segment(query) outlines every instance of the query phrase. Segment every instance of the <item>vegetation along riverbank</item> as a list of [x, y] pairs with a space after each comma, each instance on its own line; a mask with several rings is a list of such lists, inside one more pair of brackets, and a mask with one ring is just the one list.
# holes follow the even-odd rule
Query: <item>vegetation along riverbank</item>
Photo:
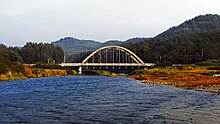
[[31, 67], [28, 66], [24, 64], [18, 63], [13, 63], [13, 64], [9, 66], [8, 70], [4, 73], [0, 73], [0, 80], [12, 80], [16, 79], [33, 78], [37, 78], [53, 76], [62, 76], [71, 75], [75, 75], [78, 73], [74, 70], [73, 70], [65, 68], [59, 67], [61, 66], [47, 65], [39, 66], [39, 65]]
[[188, 65], [186, 66], [171, 66], [161, 67], [157, 67], [150, 69], [145, 69], [137, 70], [131, 73], [128, 77], [134, 79], [143, 80], [143, 83], [159, 84], [166, 85], [172, 85], [181, 88], [191, 89], [198, 90], [209, 91], [220, 92], [220, 67], [218, 66], [202, 66]]

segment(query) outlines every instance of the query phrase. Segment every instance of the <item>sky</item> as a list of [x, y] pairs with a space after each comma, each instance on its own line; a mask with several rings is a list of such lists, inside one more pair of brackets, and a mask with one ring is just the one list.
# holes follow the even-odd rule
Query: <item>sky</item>
[[26, 44], [26, 42], [44, 42], [49, 43], [65, 37], [73, 37], [81, 39], [89, 39], [103, 42], [109, 40], [124, 40], [135, 37], [153, 37], [172, 27], [180, 24], [199, 15], [212, 14], [220, 14], [220, 0], [0, 0], [0, 42], [8, 46], [22, 46]]

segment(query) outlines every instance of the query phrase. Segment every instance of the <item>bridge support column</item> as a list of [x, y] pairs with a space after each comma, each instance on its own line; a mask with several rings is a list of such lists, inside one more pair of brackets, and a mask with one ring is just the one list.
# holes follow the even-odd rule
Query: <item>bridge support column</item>
[[78, 71], [80, 72], [78, 72], [80, 76], [82, 73], [82, 67], [80, 65]]

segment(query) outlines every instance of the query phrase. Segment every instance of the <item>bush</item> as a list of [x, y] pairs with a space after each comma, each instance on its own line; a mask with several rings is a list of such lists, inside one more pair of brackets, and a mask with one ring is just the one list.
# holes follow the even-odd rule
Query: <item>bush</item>
[[85, 70], [84, 69], [83, 74], [88, 75], [109, 75], [111, 73], [109, 71], [99, 70]]
[[67, 68], [65, 69], [67, 73], [67, 75], [74, 75], [73, 71], [71, 69]]
[[59, 65], [55, 65], [43, 64], [37, 64], [31, 67], [32, 68], [46, 69], [63, 69], [65, 68]]
[[197, 63], [196, 64], [196, 65], [205, 66], [219, 66], [220, 64], [220, 60], [212, 59], [210, 60], [205, 61]]
[[76, 70], [72, 70], [72, 75], [77, 75], [77, 74]]
[[141, 70], [136, 70], [131, 72], [129, 75], [133, 75], [146, 74], [148, 73], [148, 70], [146, 69], [139, 69]]
[[8, 72], [10, 69], [8, 65], [1, 63], [0, 64], [0, 74], [4, 74]]
[[31, 76], [32, 74], [32, 70], [28, 67], [26, 65], [22, 65], [23, 71], [24, 76], [27, 77]]
[[7, 77], [4, 75], [0, 75], [0, 80], [7, 80]]
[[213, 70], [220, 70], [220, 66], [213, 66], [215, 67], [210, 67], [206, 69]]

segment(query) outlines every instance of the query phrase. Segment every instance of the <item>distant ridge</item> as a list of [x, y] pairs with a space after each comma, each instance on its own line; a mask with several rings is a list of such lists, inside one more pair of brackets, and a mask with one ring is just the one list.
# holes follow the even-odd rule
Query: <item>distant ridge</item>
[[175, 27], [175, 26], [160, 34], [156, 36], [156, 38], [167, 37], [174, 37], [181, 34], [186, 33], [203, 33], [213, 31], [220, 31], [220, 16], [216, 14], [212, 15], [213, 14], [208, 14], [206, 15], [201, 15], [194, 18], [186, 21], [178, 26]]
[[103, 46], [112, 45], [120, 45], [122, 44], [131, 42], [134, 43], [145, 41], [148, 38], [134, 38], [126, 40], [127, 41], [112, 40], [104, 42], [100, 42], [92, 40], [81, 40], [76, 38], [70, 37], [64, 37], [66, 38], [61, 38], [60, 40], [52, 42], [52, 44], [59, 46], [67, 53], [72, 52], [89, 51], [91, 51]]
[[67, 37], [63, 38], [57, 41], [51, 43], [58, 46], [59, 46], [66, 52], [76, 51], [80, 51], [89, 50], [87, 51], [93, 50], [101, 45], [101, 43], [96, 41], [90, 40], [81, 40], [76, 38], [70, 37]]

